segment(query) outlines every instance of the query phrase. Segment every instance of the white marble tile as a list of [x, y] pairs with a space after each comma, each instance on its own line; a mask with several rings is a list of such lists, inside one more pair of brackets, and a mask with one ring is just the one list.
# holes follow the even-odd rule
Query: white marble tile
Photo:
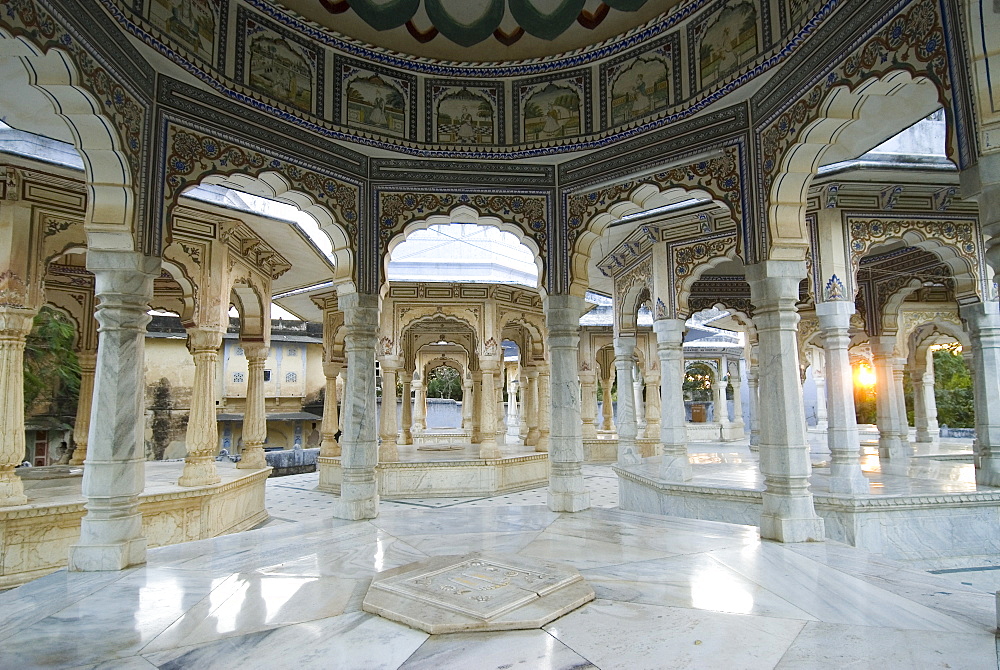
[[674, 668], [710, 668], [773, 669], [806, 622], [777, 618], [755, 617], [631, 603], [621, 603], [599, 600], [567, 615], [544, 628], [556, 638], [603, 670], [624, 669], [632, 670]]
[[143, 654], [161, 650], [237, 636], [287, 625], [331, 617], [344, 613], [350, 604], [356, 602], [358, 610], [370, 581], [323, 577], [305, 577], [244, 573], [228, 578], [141, 650]]
[[155, 670], [156, 666], [141, 656], [133, 656], [131, 657], [120, 658], [93, 665], [86, 665], [71, 669], [73, 670]]
[[456, 555], [473, 552], [498, 553], [517, 553], [540, 536], [540, 531], [530, 531], [528, 532], [500, 533], [464, 533], [444, 535], [439, 534], [425, 535], [408, 535], [405, 543], [430, 556], [447, 555]]
[[289, 626], [177, 649], [146, 655], [147, 659], [162, 670], [188, 670], [195, 667], [201, 670], [274, 670], [278, 668], [296, 668], [302, 670], [314, 668], [354, 670], [396, 670], [427, 638], [428, 634], [364, 613], [349, 613], [341, 616]]
[[766, 585], [769, 590], [824, 622], [943, 631], [972, 632], [976, 629], [967, 622], [958, 620], [877, 587], [862, 580], [802, 556], [779, 544], [767, 542], [761, 545], [758, 551], [721, 550], [709, 553], [711, 557], [756, 583]]
[[582, 574], [600, 599], [697, 609], [711, 611], [805, 620], [816, 620], [813, 616], [791, 604], [782, 598], [705, 555], [684, 555], [675, 557], [583, 570]]
[[590, 518], [583, 516], [568, 516], [555, 520], [546, 530], [546, 534], [556, 534], [615, 543], [628, 546], [671, 554], [686, 554], [742, 546], [759, 542], [755, 533], [748, 533], [742, 537], [725, 536], [717, 537], [697, 532], [693, 530], [666, 527], [655, 533], [650, 533], [648, 528], [638, 524]]
[[510, 631], [500, 634], [461, 633], [432, 636], [401, 666], [399, 670], [439, 670], [447, 668], [474, 668], [478, 670], [507, 670], [513, 667], [528, 670], [584, 670], [597, 667], [567, 647], [544, 630]]
[[613, 542], [556, 534], [545, 531], [540, 534], [538, 538], [525, 547], [519, 554], [564, 563], [580, 569], [593, 568], [637, 561], [643, 561], [668, 557], [671, 553], [634, 547]]
[[776, 667], [782, 670], [826, 670], [830, 668], [865, 668], [876, 667], [880, 670], [993, 670], [998, 666], [994, 655], [996, 640], [992, 634], [965, 634], [929, 635], [923, 631], [904, 630], [810, 622], [803, 629]]
[[370, 527], [368, 532], [343, 541], [331, 542], [319, 546], [311, 545], [296, 557], [289, 557], [279, 562], [268, 562], [258, 569], [265, 574], [304, 577], [313, 576], [334, 577], [348, 579], [368, 579], [375, 573], [410, 563], [428, 557], [407, 543], [376, 528]]
[[421, 510], [401, 510], [390, 515], [383, 515], [369, 522], [393, 535], [400, 536], [412, 534], [422, 535], [437, 534], [518, 532], [542, 530], [559, 517], [558, 513], [551, 512], [543, 506], [453, 508], [438, 510], [431, 515]]

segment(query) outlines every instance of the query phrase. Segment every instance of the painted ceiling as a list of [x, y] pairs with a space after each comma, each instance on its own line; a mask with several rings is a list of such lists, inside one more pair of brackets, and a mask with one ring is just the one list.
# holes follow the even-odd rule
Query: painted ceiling
[[643, 25], [680, 4], [683, 0], [282, 0], [279, 4], [312, 21], [340, 34], [395, 52], [439, 60], [470, 62], [495, 62], [547, 57], [568, 52], [610, 39]]

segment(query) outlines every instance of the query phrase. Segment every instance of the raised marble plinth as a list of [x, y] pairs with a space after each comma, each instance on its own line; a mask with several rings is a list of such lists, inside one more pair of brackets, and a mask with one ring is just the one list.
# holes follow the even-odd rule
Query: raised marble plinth
[[[218, 464], [222, 481], [216, 484], [198, 487], [180, 487], [175, 484], [184, 464], [179, 463], [146, 463], [146, 491], [140, 495], [140, 509], [143, 519], [143, 531], [149, 548], [208, 538], [252, 528], [268, 518], [264, 504], [265, 484], [271, 468], [253, 471], [239, 470], [231, 464]], [[50, 477], [37, 485], [29, 480], [25, 482], [29, 501], [27, 505], [0, 508], [0, 589], [16, 586], [65, 566], [70, 546], [79, 540], [81, 519], [86, 512], [78, 478], [69, 477], [65, 486], [52, 486]]]
[[594, 591], [572, 567], [515, 555], [476, 555], [435, 557], [400, 567], [376, 575], [363, 601], [363, 610], [433, 634], [512, 630], [538, 628], [594, 599]]
[[[433, 460], [380, 463], [376, 468], [379, 496], [384, 499], [443, 497], [465, 497], [488, 496], [536, 488], [547, 484], [549, 473], [548, 453], [528, 453], [530, 454], [490, 459]], [[341, 458], [319, 457], [320, 480], [317, 489], [339, 494], [341, 481]]]
[[[832, 494], [826, 487], [826, 475], [814, 475], [812, 488], [817, 515], [825, 519], [826, 537], [897, 560], [922, 561], [954, 557], [993, 556], [1000, 554], [1000, 489], [967, 485], [954, 481], [900, 477], [878, 473], [868, 475], [873, 484], [871, 494], [855, 496]], [[721, 482], [722, 475], [698, 477], [697, 472], [693, 481], [682, 483], [662, 481], [658, 476], [655, 464], [613, 468], [619, 478], [619, 506], [625, 510], [697, 519], [760, 526], [763, 486], [756, 473], [748, 470], [738, 485], [736, 472], [725, 473], [730, 482]]]
[[[585, 462], [604, 463], [611, 463], [617, 461], [618, 441], [616, 437], [601, 437], [597, 438], [583, 438], [584, 458]], [[657, 455], [660, 443], [659, 439], [651, 438], [637, 438], [636, 442], [641, 456], [645, 458]]]
[[450, 446], [460, 444], [471, 445], [471, 431], [459, 429], [449, 429], [439, 430], [429, 429], [412, 435], [413, 444], [417, 446], [432, 445], [446, 445]]

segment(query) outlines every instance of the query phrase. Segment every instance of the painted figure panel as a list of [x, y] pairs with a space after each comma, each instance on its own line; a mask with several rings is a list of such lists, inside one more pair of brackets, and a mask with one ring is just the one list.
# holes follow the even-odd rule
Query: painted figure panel
[[759, 50], [758, 12], [754, 4], [747, 2], [735, 2], [726, 6], [706, 22], [694, 28], [697, 53], [697, 88], [702, 89], [709, 87], [727, 76], [755, 57]]
[[521, 140], [527, 142], [554, 140], [581, 135], [587, 131], [584, 120], [584, 103], [586, 92], [582, 77], [540, 83], [533, 86], [523, 86], [519, 89], [521, 134]]
[[256, 20], [248, 18], [245, 23], [244, 57], [246, 64], [243, 75], [245, 84], [276, 100], [309, 112], [314, 112], [314, 94], [317, 89], [318, 63], [319, 55], [290, 40]]
[[611, 95], [609, 99], [611, 126], [619, 126], [635, 120], [648, 117], [667, 108], [670, 102], [670, 79], [671, 63], [669, 59], [658, 55], [645, 55], [622, 63], [609, 73]]
[[411, 111], [408, 103], [410, 84], [404, 80], [362, 69], [344, 63], [341, 73], [344, 85], [341, 103], [342, 109], [341, 117], [347, 126], [385, 135], [406, 138]]
[[214, 62], [215, 58], [217, 27], [219, 23], [219, 0], [150, 0], [148, 15], [150, 22], [167, 36], [202, 60], [208, 62]]
[[498, 144], [498, 106], [502, 89], [486, 87], [462, 87], [430, 85], [428, 88], [433, 107], [433, 142], [449, 144], [485, 145]]

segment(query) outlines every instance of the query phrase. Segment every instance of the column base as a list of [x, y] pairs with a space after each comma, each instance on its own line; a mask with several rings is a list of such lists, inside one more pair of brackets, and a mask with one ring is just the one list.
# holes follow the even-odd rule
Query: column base
[[641, 464], [642, 458], [638, 452], [636, 442], [631, 439], [626, 441], [619, 437], [618, 444], [618, 453], [617, 464], [620, 466], [628, 466]]
[[659, 476], [663, 479], [669, 481], [683, 482], [691, 480], [693, 476], [691, 465], [687, 457], [671, 456], [664, 455], [662, 458]]
[[68, 570], [85, 572], [98, 571], [115, 571], [146, 563], [146, 553], [147, 543], [146, 539], [141, 537], [119, 543], [98, 545], [72, 545], [69, 551]]
[[981, 485], [995, 487], [1000, 487], [1000, 462], [989, 459], [981, 459], [979, 464], [976, 468], [975, 475], [977, 485]]
[[0, 474], [0, 506], [15, 506], [27, 504], [28, 499], [24, 493], [23, 484], [19, 476], [11, 469]]
[[760, 537], [784, 543], [813, 542], [825, 541], [825, 527], [824, 520], [818, 516], [802, 518], [790, 518], [766, 513], [761, 516]]
[[502, 451], [495, 445], [481, 445], [479, 452], [479, 457], [482, 459], [498, 459], [503, 457]]
[[548, 494], [548, 506], [551, 511], [556, 512], [576, 512], [585, 510], [590, 508], [590, 502], [589, 491], [575, 492], [554, 492], [550, 490]]
[[86, 454], [86, 449], [81, 449], [78, 445], [74, 451], [70, 459], [68, 464], [72, 466], [81, 466], [85, 464]]
[[380, 463], [387, 462], [395, 462], [399, 461], [399, 453], [395, 441], [383, 440], [378, 449], [378, 460]]
[[859, 468], [857, 469], [852, 468], [852, 472], [841, 474], [834, 474], [832, 471], [829, 480], [829, 489], [831, 493], [854, 495], [867, 495], [870, 491], [869, 483]]
[[332, 515], [336, 518], [350, 520], [362, 520], [373, 519], [378, 516], [378, 509], [379, 499], [377, 495], [373, 498], [348, 500], [342, 498], [334, 503]]
[[887, 459], [892, 460], [907, 458], [908, 454], [908, 444], [904, 444], [904, 442], [897, 437], [894, 436], [885, 438], [880, 437], [878, 443], [879, 460]]
[[333, 517], [338, 518], [352, 520], [372, 519], [377, 517], [379, 500], [378, 491], [374, 468], [344, 468], [342, 472], [340, 490], [341, 498], [335, 504], [333, 510]]
[[178, 481], [178, 485], [187, 487], [209, 485], [217, 483], [222, 480], [217, 472], [214, 459], [205, 455], [204, 457], [194, 457], [186, 461], [182, 474]]
[[265, 453], [262, 447], [253, 447], [245, 449], [239, 462], [235, 466], [240, 469], [261, 469], [268, 467], [267, 464]]

